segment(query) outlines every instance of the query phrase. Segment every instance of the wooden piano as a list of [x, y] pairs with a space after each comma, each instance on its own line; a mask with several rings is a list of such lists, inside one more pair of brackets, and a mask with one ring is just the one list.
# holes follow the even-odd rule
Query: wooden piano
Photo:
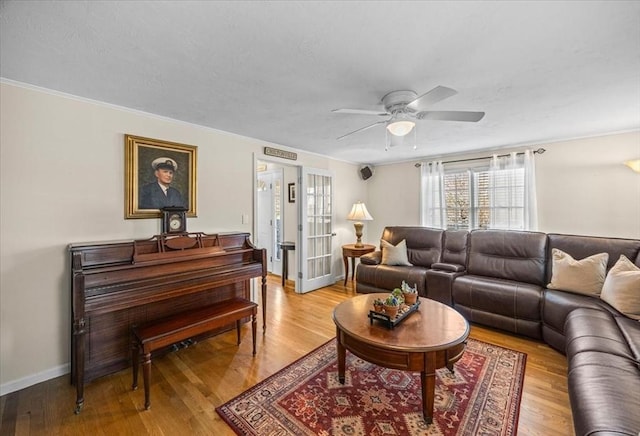
[[[80, 412], [84, 403], [84, 383], [127, 367], [131, 364], [130, 327], [177, 313], [239, 297], [250, 299], [250, 280], [261, 276], [263, 330], [266, 329], [266, 249], [258, 249], [250, 242], [248, 233], [183, 233], [158, 235], [146, 240], [76, 244], [70, 244], [72, 285], [72, 360], [71, 380], [77, 387], [76, 413]], [[209, 336], [234, 327], [230, 326], [213, 332]]]

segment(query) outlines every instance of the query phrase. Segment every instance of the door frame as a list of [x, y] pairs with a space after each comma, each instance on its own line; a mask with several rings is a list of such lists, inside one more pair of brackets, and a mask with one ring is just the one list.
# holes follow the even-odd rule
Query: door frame
[[[258, 213], [256, 188], [258, 180], [257, 173], [258, 165], [258, 161], [277, 165], [280, 167], [290, 167], [295, 169], [296, 177], [295, 182], [297, 193], [299, 188], [298, 180], [302, 165], [283, 161], [278, 159], [269, 158], [269, 156], [259, 153], [253, 152], [252, 196], [253, 202], [253, 211], [252, 234], [256, 236]], [[298, 256], [291, 253], [289, 260], [289, 268], [291, 269], [292, 263], [295, 265], [296, 277], [294, 281], [295, 285], [295, 292], [299, 292], [299, 286], [298, 273], [300, 270], [300, 265], [298, 260]], [[300, 201], [296, 200], [296, 213], [294, 214], [296, 222], [294, 224], [296, 229], [295, 234], [295, 238], [296, 250], [300, 243], [299, 238], [300, 232], [297, 230], [299, 227]], [[283, 170], [283, 188], [282, 192], [283, 198], [283, 204], [287, 203], [286, 183]], [[284, 234], [285, 220], [283, 215], [283, 232]]]

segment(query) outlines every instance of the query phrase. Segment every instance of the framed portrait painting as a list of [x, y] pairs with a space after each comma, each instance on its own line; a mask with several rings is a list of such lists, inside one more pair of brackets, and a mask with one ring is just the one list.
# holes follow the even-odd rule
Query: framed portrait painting
[[196, 198], [196, 182], [197, 146], [176, 143], [130, 135], [125, 135], [125, 218], [161, 218], [161, 209], [165, 207], [185, 208], [188, 217], [197, 217]]

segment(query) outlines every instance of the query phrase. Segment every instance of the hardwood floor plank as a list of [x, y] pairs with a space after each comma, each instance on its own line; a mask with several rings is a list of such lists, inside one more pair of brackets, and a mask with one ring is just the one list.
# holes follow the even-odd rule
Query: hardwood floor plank
[[17, 426], [19, 393], [11, 393], [2, 397], [2, 402], [0, 403], [2, 407], [2, 411], [0, 414], [2, 420], [0, 424], [0, 434], [3, 435], [15, 434]]
[[[268, 314], [266, 335], [262, 333], [261, 310], [258, 321], [257, 354], [252, 357], [250, 324], [242, 326], [242, 343], [237, 347], [235, 331], [231, 331], [153, 360], [151, 374], [151, 410], [144, 410], [144, 391], [141, 385], [137, 391], [131, 391], [132, 374], [130, 368], [94, 381], [85, 386], [85, 407], [79, 416], [74, 414], [75, 388], [69, 384], [67, 375], [0, 397], [0, 435], [133, 435], [142, 434], [165, 435], [185, 434], [206, 435], [231, 435], [235, 434], [215, 412], [215, 408], [335, 337], [335, 327], [331, 317], [334, 306], [355, 294], [352, 281], [345, 287], [340, 283], [305, 294], [296, 294], [289, 284], [283, 289], [278, 276], [270, 276], [268, 280]], [[573, 435], [572, 418], [568, 399], [565, 357], [543, 343], [473, 324], [470, 334], [472, 338], [527, 353], [527, 360], [518, 428], [518, 435]]]

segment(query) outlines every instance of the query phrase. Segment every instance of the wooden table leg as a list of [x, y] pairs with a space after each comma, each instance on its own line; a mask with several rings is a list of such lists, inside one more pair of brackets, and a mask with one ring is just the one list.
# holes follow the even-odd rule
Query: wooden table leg
[[251, 323], [252, 333], [253, 351], [252, 353], [255, 357], [256, 353], [256, 332], [257, 328], [256, 311], [255, 309], [252, 315]]
[[341, 342], [340, 335], [340, 331], [338, 328], [336, 337], [337, 343], [338, 367], [338, 378], [340, 383], [343, 384], [345, 383], [346, 353], [346, 350], [344, 346]]
[[351, 281], [353, 281], [355, 277], [355, 263], [356, 259], [357, 258], [353, 257], [351, 259], [351, 270], [352, 272]]
[[151, 353], [145, 353], [143, 356], [142, 369], [143, 367], [143, 378], [145, 398], [145, 408], [146, 410], [150, 409], [150, 381], [151, 359]]
[[132, 386], [132, 390], [136, 390], [138, 386], [138, 374], [139, 368], [140, 352], [137, 341], [134, 337], [131, 344], [132, 360], [132, 369], [133, 373]]
[[433, 413], [435, 392], [436, 372], [436, 352], [427, 352], [425, 355], [425, 367], [421, 374], [422, 393], [423, 413], [424, 420], [427, 424], [431, 424], [433, 421]]
[[288, 274], [288, 250], [284, 249], [282, 249], [282, 258], [283, 256], [282, 263], [282, 269], [283, 267], [282, 276], [282, 286], [284, 289], [286, 282], [286, 281]]
[[73, 345], [75, 349], [74, 352], [76, 393], [76, 405], [74, 412], [76, 415], [80, 413], [84, 404], [84, 375], [85, 353], [85, 332], [84, 328], [85, 324], [84, 319], [80, 318], [78, 321], [74, 322]]
[[344, 286], [346, 286], [348, 279], [349, 269], [348, 258], [347, 256], [343, 256], [343, 260], [345, 272], [345, 275]]
[[263, 334], [266, 333], [266, 324], [267, 302], [267, 279], [266, 275], [263, 275], [262, 278], [261, 290], [262, 302], [262, 307], [263, 329]]

